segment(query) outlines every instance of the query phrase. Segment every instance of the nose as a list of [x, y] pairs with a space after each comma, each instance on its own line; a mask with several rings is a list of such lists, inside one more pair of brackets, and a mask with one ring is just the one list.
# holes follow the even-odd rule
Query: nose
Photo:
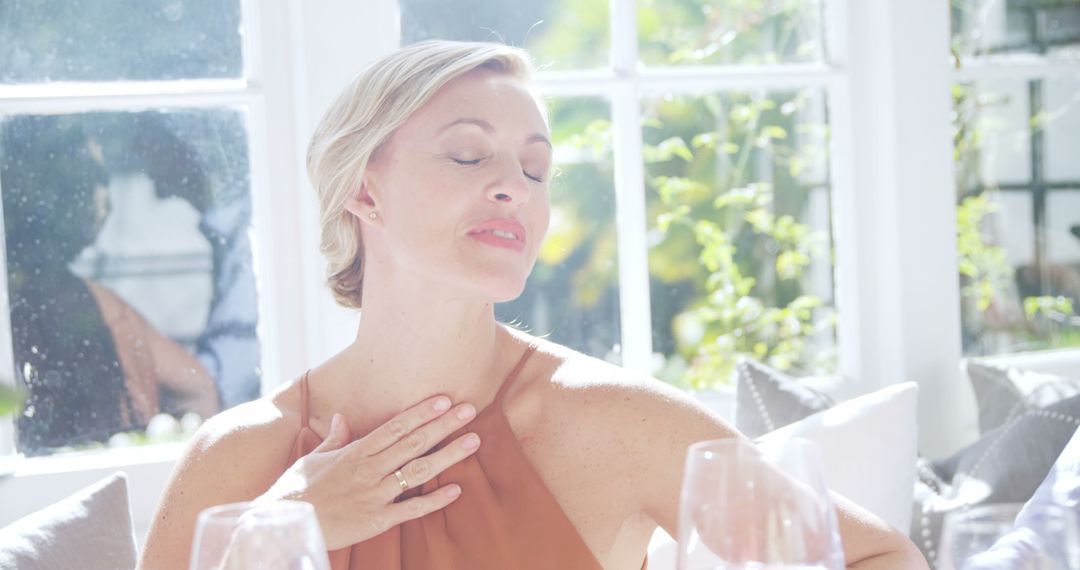
[[498, 178], [491, 183], [486, 190], [487, 199], [498, 202], [522, 204], [526, 202], [531, 194], [530, 181], [526, 176], [520, 163], [514, 158], [508, 158], [500, 169]]

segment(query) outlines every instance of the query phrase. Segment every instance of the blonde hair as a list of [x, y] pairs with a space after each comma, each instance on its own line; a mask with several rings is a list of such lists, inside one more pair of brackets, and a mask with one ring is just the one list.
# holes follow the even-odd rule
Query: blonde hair
[[408, 46], [375, 62], [348, 85], [325, 113], [313, 135], [307, 151], [307, 170], [320, 202], [321, 250], [328, 260], [327, 282], [338, 303], [346, 307], [359, 308], [361, 303], [363, 271], [360, 223], [345, 207], [349, 197], [358, 191], [363, 174], [372, 156], [406, 120], [448, 82], [476, 69], [486, 69], [528, 81], [534, 70], [530, 57], [522, 50], [500, 44], [445, 41], [427, 41]]

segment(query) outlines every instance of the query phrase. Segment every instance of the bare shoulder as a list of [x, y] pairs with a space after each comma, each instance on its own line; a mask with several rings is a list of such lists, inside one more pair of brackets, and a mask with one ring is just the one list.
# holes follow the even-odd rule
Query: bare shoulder
[[274, 394], [231, 408], [209, 419], [193, 437], [177, 464], [155, 512], [140, 568], [171, 568], [176, 560], [183, 560], [194, 529], [195, 518], [202, 510], [211, 506], [254, 499], [270, 487], [287, 467], [299, 427], [299, 391], [293, 383]]
[[[213, 416], [203, 425], [190, 442], [177, 470], [196, 470], [210, 475], [209, 479], [225, 493], [247, 499], [261, 494], [286, 468], [300, 426], [299, 399], [296, 386], [292, 384], [275, 393], [235, 407]], [[219, 467], [230, 469], [231, 477], [213, 477], [212, 472]]]
[[526, 399], [537, 403], [529, 433], [538, 448], [579, 475], [581, 488], [599, 489], [629, 511], [644, 514], [670, 531], [674, 530], [674, 513], [671, 506], [678, 504], [678, 493], [687, 446], [697, 441], [737, 436], [736, 431], [718, 415], [685, 392], [641, 373], [593, 358], [556, 344], [540, 342], [538, 352], [540, 358], [530, 383], [535, 396]]
[[631, 435], [666, 434], [677, 438], [685, 431], [697, 436], [704, 432], [715, 432], [717, 437], [731, 435], [732, 430], [721, 417], [684, 391], [642, 373], [626, 369], [553, 343], [538, 343], [540, 352], [548, 360], [551, 376], [544, 392], [544, 412], [553, 417], [572, 418], [577, 422], [586, 422], [593, 433], [622, 438]]

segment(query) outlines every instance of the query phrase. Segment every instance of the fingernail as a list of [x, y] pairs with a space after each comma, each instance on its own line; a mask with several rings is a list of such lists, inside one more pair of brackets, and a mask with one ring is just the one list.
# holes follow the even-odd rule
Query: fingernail
[[474, 449], [478, 447], [480, 443], [480, 439], [478, 435], [474, 434], [468, 434], [462, 442], [462, 446], [466, 449]]
[[335, 431], [338, 427], [340, 423], [341, 419], [340, 418], [340, 414], [334, 413], [331, 420], [330, 427], [331, 432]]
[[448, 497], [452, 498], [456, 498], [461, 494], [461, 490], [460, 486], [456, 485], [450, 485], [445, 489], [445, 493]]
[[470, 404], [466, 404], [461, 406], [457, 413], [457, 417], [462, 420], [467, 420], [475, 416], [475, 408]]
[[445, 397], [441, 397], [436, 399], [433, 406], [436, 411], [440, 412], [444, 412], [448, 410], [451, 406], [451, 401]]

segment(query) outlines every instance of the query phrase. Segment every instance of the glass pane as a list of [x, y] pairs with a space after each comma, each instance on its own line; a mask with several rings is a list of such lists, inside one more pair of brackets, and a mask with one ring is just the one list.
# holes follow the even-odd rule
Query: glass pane
[[825, 57], [821, 0], [793, 1], [785, 0], [638, 0], [638, 26], [640, 58], [643, 63], [657, 66], [723, 64], [763, 64], [821, 62]]
[[1080, 3], [1073, 0], [1059, 1], [1031, 0], [952, 0], [952, 47], [955, 57], [964, 57], [1008, 53], [1033, 53], [1072, 58], [1080, 57]]
[[1050, 179], [1059, 181], [1080, 180], [1080, 162], [1077, 158], [1080, 138], [1080, 72], [1071, 78], [1060, 78], [1042, 83], [1042, 92], [1045, 102], [1041, 117], [1045, 119], [1041, 123], [1045, 138], [1044, 152], [1046, 176]]
[[502, 0], [462, 0], [454, 3], [441, 0], [401, 0], [402, 43], [407, 44], [429, 39], [441, 39], [467, 41], [497, 41], [526, 48], [540, 67], [558, 70], [607, 67], [610, 48], [609, 0], [539, 0], [527, 2], [506, 2]]
[[19, 451], [39, 455], [58, 448], [108, 441], [116, 433], [144, 430], [154, 418], [159, 436], [165, 426], [191, 412], [204, 418], [226, 407], [258, 397], [260, 381], [255, 285], [249, 238], [251, 203], [244, 111], [219, 109], [6, 117], [0, 124], [0, 175], [16, 382], [29, 396], [17, 423]]
[[1027, 81], [1007, 80], [986, 81], [954, 86], [956, 160], [957, 164], [958, 222], [964, 352], [970, 356], [1080, 345], [1080, 190], [1080, 173], [1074, 153], [1080, 141], [1080, 81], [1073, 79]]
[[828, 120], [824, 91], [809, 89], [795, 92], [732, 92], [694, 96], [671, 96], [645, 100], [645, 151], [654, 347], [666, 359], [658, 375], [669, 382], [696, 387], [726, 383], [739, 355], [747, 355], [794, 374], [825, 373], [836, 367], [828, 159]]
[[35, 83], [53, 81], [159, 80], [194, 78], [234, 78], [242, 75], [240, 0], [168, 0], [164, 1], [118, 0], [103, 2], [84, 0], [6, 0], [0, 4], [0, 83]]
[[608, 101], [589, 98], [562, 98], [549, 101], [549, 105], [556, 174], [550, 186], [551, 222], [535, 268], [522, 295], [514, 301], [496, 306], [496, 316], [503, 322], [516, 323], [533, 334], [540, 335], [595, 357], [620, 364], [620, 320], [610, 113]]
[[[1045, 292], [1054, 295], [1068, 295], [1074, 302], [1074, 308], [1080, 313], [1080, 183], [1072, 187], [1049, 192], [1047, 196], [1047, 258], [1052, 266], [1062, 267], [1065, 269], [1051, 270]], [[1074, 315], [1072, 321], [1080, 327], [1080, 319]], [[1080, 328], [1077, 328], [1073, 335], [1080, 335]], [[1054, 270], [1060, 273], [1060, 277], [1053, 274]], [[1076, 338], [1075, 344], [1080, 344], [1080, 338]]]

